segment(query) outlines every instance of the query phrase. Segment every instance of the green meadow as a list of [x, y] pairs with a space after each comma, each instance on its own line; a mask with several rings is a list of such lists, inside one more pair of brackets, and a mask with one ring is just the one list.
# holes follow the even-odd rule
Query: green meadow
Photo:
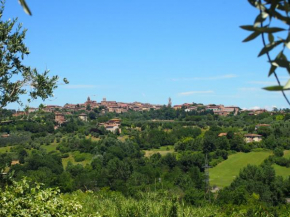
[[170, 153], [174, 153], [174, 146], [163, 146], [158, 149], [145, 150], [145, 157], [149, 157], [156, 153], [159, 153], [163, 156]]
[[222, 162], [215, 167], [209, 169], [210, 181], [211, 186], [225, 187], [226, 186], [230, 185], [231, 183], [239, 173], [240, 170], [249, 164], [254, 165], [258, 165], [262, 163], [268, 156], [272, 154], [272, 152], [270, 151], [262, 151], [258, 152], [242, 153], [237, 153], [229, 156], [228, 159]]

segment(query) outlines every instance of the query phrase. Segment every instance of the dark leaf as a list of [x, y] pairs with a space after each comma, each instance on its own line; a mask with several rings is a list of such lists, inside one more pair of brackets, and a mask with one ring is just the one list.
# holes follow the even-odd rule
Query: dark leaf
[[280, 91], [284, 90], [283, 87], [284, 86], [271, 86], [267, 87], [262, 88], [269, 91]]
[[243, 42], [247, 42], [252, 40], [259, 36], [261, 33], [262, 32], [258, 32], [256, 31], [254, 32], [245, 39], [244, 38]]
[[283, 42], [281, 41], [277, 41], [271, 44], [266, 45], [260, 52], [258, 56], [259, 57], [270, 51], [277, 46]]
[[256, 0], [248, 0], [248, 1], [252, 6], [256, 7], [255, 2], [256, 4]]
[[271, 76], [275, 71], [277, 67], [273, 65], [271, 65], [270, 70], [268, 76]]
[[262, 33], [262, 32], [265, 33], [274, 33], [282, 31], [285, 31], [285, 29], [277, 27], [271, 27], [273, 28], [266, 27], [262, 27], [260, 28], [256, 28], [256, 30]]
[[23, 8], [25, 12], [26, 13], [31, 16], [32, 14], [25, 0], [19, 0], [19, 3]]
[[272, 65], [276, 66], [277, 67], [289, 68], [289, 62], [287, 60], [279, 59], [274, 59], [276, 60], [272, 61]]
[[268, 35], [268, 39], [270, 43], [273, 43], [274, 41], [274, 37], [272, 33], [269, 33]]
[[261, 13], [257, 16], [257, 17], [254, 22], [254, 27], [259, 27], [261, 24], [262, 23], [264, 22], [268, 15], [267, 13], [263, 12]]
[[255, 27], [251, 25], [243, 25], [245, 26], [240, 26], [240, 28], [241, 28], [248, 31], [255, 31]]
[[288, 17], [286, 17], [282, 15], [276, 11], [273, 12], [274, 15], [273, 15], [275, 18], [280, 20], [287, 24], [290, 24], [290, 18]]

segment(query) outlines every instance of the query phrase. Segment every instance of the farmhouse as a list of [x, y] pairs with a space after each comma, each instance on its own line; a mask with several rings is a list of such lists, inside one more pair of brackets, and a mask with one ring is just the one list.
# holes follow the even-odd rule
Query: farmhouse
[[15, 160], [11, 162], [11, 166], [15, 165], [20, 164], [19, 160]]
[[261, 127], [269, 127], [271, 125], [267, 124], [259, 124], [255, 126], [255, 132], [257, 130]]
[[262, 135], [256, 134], [245, 134], [244, 136], [246, 143], [255, 142], [260, 142], [262, 139]]
[[105, 124], [104, 127], [105, 125], [105, 129], [113, 133], [114, 133], [117, 131], [115, 130], [119, 130], [120, 133], [119, 125], [115, 124]]
[[227, 133], [220, 133], [218, 136], [218, 137], [227, 136]]
[[1, 137], [3, 138], [7, 138], [11, 135], [9, 134], [2, 134]]
[[110, 124], [119, 124], [117, 125], [121, 124], [121, 119], [115, 118], [116, 119], [112, 119], [107, 122]]
[[110, 131], [111, 132], [115, 133], [117, 129], [119, 132], [120, 133], [121, 133], [121, 129], [119, 127], [121, 123], [121, 119], [114, 118], [116, 119], [112, 119], [110, 120], [105, 123], [101, 123], [98, 125], [103, 126], [104, 126], [106, 130]]
[[87, 115], [88, 114], [82, 113], [78, 116], [79, 118], [80, 119], [83, 121], [87, 122]]

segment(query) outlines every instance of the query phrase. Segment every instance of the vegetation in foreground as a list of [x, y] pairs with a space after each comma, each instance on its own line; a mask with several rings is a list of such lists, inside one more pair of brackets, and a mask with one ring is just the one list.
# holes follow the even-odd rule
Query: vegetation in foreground
[[[203, 202], [203, 204], [198, 206], [192, 206], [173, 196], [167, 191], [162, 191], [146, 193], [139, 193], [132, 197], [126, 197], [122, 194], [118, 192], [114, 192], [107, 189], [103, 189], [97, 192], [89, 191], [83, 192], [79, 190], [73, 193], [65, 194], [61, 194], [58, 189], [45, 189], [39, 184], [34, 184], [25, 178], [18, 182], [13, 181], [10, 185], [6, 185], [4, 189], [0, 194], [0, 216], [83, 216], [106, 217], [129, 217], [134, 216], [139, 217], [146, 216], [151, 217], [166, 216], [170, 217], [217, 216], [274, 216], [290, 216], [290, 207], [282, 204], [277, 207], [268, 206], [264, 203], [259, 201], [259, 194], [254, 193], [250, 195], [241, 195], [245, 192], [234, 191], [234, 200], [241, 198], [247, 198], [247, 204], [238, 204], [228, 203], [220, 204], [216, 199], [212, 198], [213, 202]], [[244, 174], [240, 174], [241, 179]]]

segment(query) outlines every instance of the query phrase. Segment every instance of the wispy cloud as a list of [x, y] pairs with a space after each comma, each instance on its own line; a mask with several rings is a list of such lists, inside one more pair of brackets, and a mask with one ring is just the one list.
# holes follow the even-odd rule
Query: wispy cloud
[[197, 94], [207, 94], [214, 93], [214, 91], [210, 90], [206, 91], [196, 91], [182, 92], [177, 94], [180, 96], [185, 96]]
[[249, 91], [254, 92], [261, 91], [261, 88], [255, 87], [242, 87], [237, 89], [240, 91]]
[[63, 88], [68, 89], [91, 89], [99, 87], [100, 86], [94, 85], [81, 85], [83, 84], [77, 85], [73, 85], [67, 84], [69, 85], [64, 85]]
[[194, 81], [205, 80], [203, 81], [208, 80], [216, 80], [229, 79], [238, 77], [237, 75], [233, 74], [225, 74], [227, 75], [223, 75], [208, 77], [199, 77], [183, 78], [172, 78], [171, 81]]
[[[259, 84], [267, 86], [268, 85], [278, 85], [277, 82], [278, 81], [249, 81], [246, 83], [251, 84]], [[281, 84], [283, 84], [287, 82], [288, 81], [289, 77], [288, 78], [284, 76], [284, 77], [282, 76], [280, 77], [279, 77]]]
[[278, 83], [274, 81], [250, 81], [246, 83], [250, 84], [254, 84], [269, 85], [275, 85]]

